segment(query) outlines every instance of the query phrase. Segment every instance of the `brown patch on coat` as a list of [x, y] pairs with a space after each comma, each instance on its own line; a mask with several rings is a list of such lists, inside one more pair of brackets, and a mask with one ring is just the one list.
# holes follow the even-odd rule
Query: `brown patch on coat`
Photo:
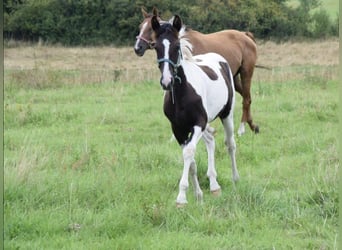
[[210, 67], [202, 65], [198, 65], [207, 76], [212, 80], [217, 80], [218, 78], [217, 74], [213, 71]]

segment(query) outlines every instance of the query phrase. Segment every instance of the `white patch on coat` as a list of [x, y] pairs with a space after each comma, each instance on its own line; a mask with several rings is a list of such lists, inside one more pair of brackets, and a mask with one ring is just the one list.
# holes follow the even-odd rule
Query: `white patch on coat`
[[[224, 58], [218, 54], [214, 53], [209, 53], [193, 56], [193, 58], [196, 62], [184, 60], [183, 59], [182, 64], [187, 80], [193, 87], [198, 95], [201, 95], [203, 104], [208, 116], [208, 123], [214, 120], [225, 105], [227, 104], [229, 95], [227, 89], [226, 83], [222, 75], [221, 71], [221, 67], [219, 62], [227, 62]], [[211, 80], [206, 73], [199, 69], [199, 65], [204, 65], [208, 67], [214, 71], [219, 78], [216, 80]], [[232, 86], [232, 90], [235, 92], [233, 82], [231, 82]], [[230, 74], [229, 78], [232, 80]]]

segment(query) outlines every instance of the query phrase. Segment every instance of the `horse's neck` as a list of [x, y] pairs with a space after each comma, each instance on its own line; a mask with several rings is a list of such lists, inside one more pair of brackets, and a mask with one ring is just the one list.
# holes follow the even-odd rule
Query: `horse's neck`
[[186, 95], [186, 89], [188, 86], [188, 84], [186, 76], [184, 72], [184, 70], [183, 66], [180, 66], [178, 69], [177, 77], [178, 76], [180, 80], [180, 82], [176, 82], [173, 87], [174, 89], [174, 94], [178, 97], [182, 97], [185, 93]]
[[175, 86], [176, 88], [180, 90], [185, 86], [186, 86], [187, 82], [187, 79], [185, 74], [184, 71], [183, 63], [181, 63], [181, 65], [178, 69], [177, 75], [180, 79], [180, 83], [176, 83]]

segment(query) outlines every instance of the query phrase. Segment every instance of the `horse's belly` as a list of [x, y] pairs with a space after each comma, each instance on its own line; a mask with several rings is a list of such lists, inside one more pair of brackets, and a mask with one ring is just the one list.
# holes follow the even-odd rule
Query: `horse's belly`
[[228, 91], [226, 85], [221, 83], [214, 83], [207, 87], [207, 89], [206, 108], [208, 116], [208, 121], [210, 122], [214, 120], [223, 109], [227, 103], [228, 101]]

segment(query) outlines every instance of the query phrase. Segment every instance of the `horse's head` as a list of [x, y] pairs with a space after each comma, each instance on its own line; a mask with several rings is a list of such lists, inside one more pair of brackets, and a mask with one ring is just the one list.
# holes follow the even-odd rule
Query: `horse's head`
[[154, 32], [155, 44], [155, 48], [157, 55], [157, 59], [162, 76], [161, 77], [160, 82], [164, 90], [170, 90], [175, 81], [180, 81], [178, 74], [178, 69], [180, 66], [182, 54], [180, 45], [179, 32], [182, 26], [181, 18], [176, 14], [171, 24], [169, 23], [160, 24], [156, 16], [153, 16], [151, 20], [151, 25]]
[[153, 8], [152, 14], [147, 13], [142, 7], [141, 11], [144, 19], [139, 26], [140, 32], [139, 30], [139, 34], [136, 38], [136, 42], [134, 48], [136, 55], [141, 56], [143, 56], [146, 50], [149, 49], [153, 49], [154, 45], [154, 41], [152, 39], [152, 33], [151, 20], [153, 16], [157, 16], [157, 18], [159, 22], [161, 21], [160, 17], [156, 8]]

